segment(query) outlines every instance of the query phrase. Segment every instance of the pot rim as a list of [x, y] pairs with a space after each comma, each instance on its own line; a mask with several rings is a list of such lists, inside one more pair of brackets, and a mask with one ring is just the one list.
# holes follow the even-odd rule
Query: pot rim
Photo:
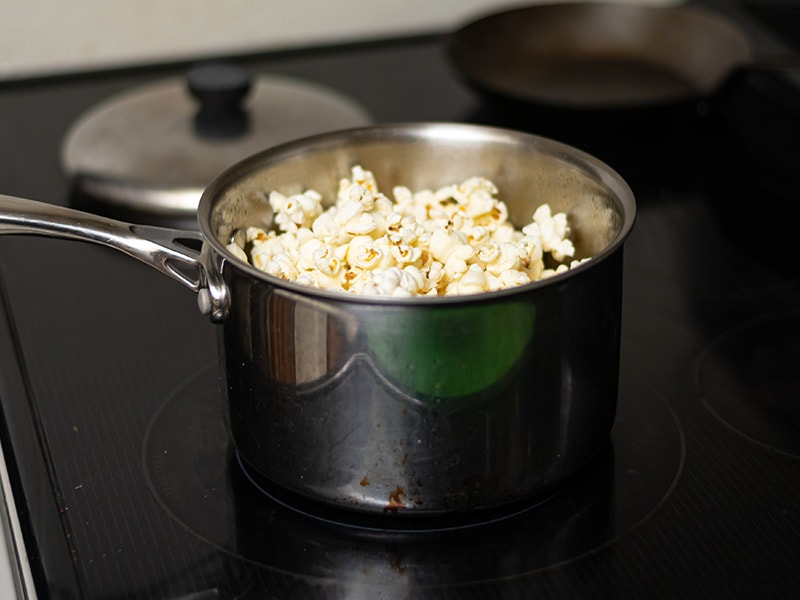
[[[618, 172], [601, 160], [578, 148], [540, 135], [500, 127], [453, 122], [418, 121], [389, 123], [343, 129], [301, 138], [265, 149], [233, 165], [219, 174], [203, 191], [197, 210], [198, 223], [204, 240], [222, 260], [220, 270], [228, 264], [267, 284], [309, 297], [349, 303], [403, 306], [463, 304], [497, 299], [526, 293], [536, 289], [559, 284], [582, 273], [618, 250], [629, 235], [634, 223], [636, 214], [636, 201], [631, 188]], [[282, 279], [264, 272], [234, 256], [217, 237], [212, 229], [210, 216], [217, 201], [228, 188], [245, 177], [287, 157], [305, 154], [312, 148], [341, 146], [343, 141], [355, 138], [368, 138], [388, 135], [398, 138], [426, 138], [431, 141], [467, 139], [533, 145], [537, 151], [577, 168], [603, 186], [615, 200], [620, 210], [621, 221], [620, 228], [611, 243], [589, 260], [563, 273], [512, 288], [475, 294], [447, 296], [418, 296], [409, 298], [348, 294], [334, 290], [325, 290]]]

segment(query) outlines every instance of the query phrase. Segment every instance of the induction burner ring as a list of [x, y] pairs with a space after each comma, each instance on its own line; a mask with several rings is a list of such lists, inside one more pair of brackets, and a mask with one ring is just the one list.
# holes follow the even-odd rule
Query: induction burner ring
[[422, 588], [483, 586], [491, 582], [522, 582], [526, 577], [596, 551], [636, 528], [664, 502], [681, 474], [685, 452], [682, 432], [674, 413], [653, 390], [641, 384], [621, 387], [617, 417], [609, 445], [585, 470], [568, 481], [556, 494], [510, 516], [459, 528], [408, 531], [353, 527], [304, 515], [277, 502], [256, 487], [240, 466], [226, 427], [217, 368], [210, 367], [197, 373], [165, 401], [149, 425], [143, 447], [144, 470], [152, 491], [165, 510], [194, 535], [221, 550], [284, 579], [288, 575], [302, 582], [324, 582], [328, 585], [357, 585], [365, 591], [409, 584]]
[[712, 342], [702, 355], [698, 363], [697, 382], [704, 406], [720, 421], [739, 435], [769, 450], [800, 458], [800, 373], [800, 311], [790, 311], [746, 322], [726, 331]]

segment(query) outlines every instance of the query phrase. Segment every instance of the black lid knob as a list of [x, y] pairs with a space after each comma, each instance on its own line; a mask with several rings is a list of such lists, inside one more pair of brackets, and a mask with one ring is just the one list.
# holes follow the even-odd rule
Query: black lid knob
[[195, 117], [195, 129], [198, 134], [205, 137], [222, 138], [235, 137], [242, 134], [247, 130], [248, 122], [247, 115], [242, 109], [242, 102], [250, 90], [252, 83], [251, 73], [236, 65], [228, 63], [211, 63], [192, 68], [187, 75], [187, 84], [189, 91], [200, 103], [200, 108]]

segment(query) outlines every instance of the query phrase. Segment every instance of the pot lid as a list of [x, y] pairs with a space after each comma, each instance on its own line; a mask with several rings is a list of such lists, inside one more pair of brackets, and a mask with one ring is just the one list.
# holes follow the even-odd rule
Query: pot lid
[[121, 208], [167, 216], [181, 216], [195, 213], [203, 189], [221, 172], [242, 159], [274, 145], [309, 135], [370, 124], [373, 120], [359, 104], [335, 90], [318, 84], [275, 75], [253, 77], [245, 70], [231, 64], [209, 64], [190, 70], [187, 76], [161, 80], [114, 96], [90, 109], [70, 127], [62, 148], [62, 164], [65, 172], [73, 178], [78, 191], [97, 201]]

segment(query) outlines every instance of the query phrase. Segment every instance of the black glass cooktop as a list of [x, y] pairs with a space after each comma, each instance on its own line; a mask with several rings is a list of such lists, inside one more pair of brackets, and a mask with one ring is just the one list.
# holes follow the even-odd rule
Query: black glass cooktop
[[[110, 250], [85, 244], [29, 237], [0, 237], [0, 393], [3, 445], [31, 571], [39, 597], [205, 599], [262, 598], [488, 598], [793, 597], [800, 588], [800, 311], [800, 276], [794, 259], [800, 206], [792, 185], [794, 169], [777, 142], [800, 130], [791, 78], [747, 79], [702, 106], [671, 107], [656, 114], [603, 115], [508, 111], [485, 103], [454, 76], [444, 55], [445, 40], [433, 37], [241, 59], [254, 70], [296, 76], [335, 87], [363, 103], [378, 121], [419, 120], [469, 121], [527, 129], [578, 145], [610, 163], [631, 183], [638, 200], [638, 220], [625, 249], [625, 279], [618, 419], [606, 448], [587, 467], [553, 495], [489, 519], [416, 531], [357, 523], [292, 502], [244, 470], [229, 443], [218, 388], [216, 327], [198, 312], [194, 294], [152, 270]], [[0, 191], [63, 205], [76, 201], [59, 165], [59, 145], [69, 125], [84, 111], [111, 94], [183, 70], [181, 65], [4, 85], [0, 91]], [[753, 110], [779, 128], [747, 128]]]

